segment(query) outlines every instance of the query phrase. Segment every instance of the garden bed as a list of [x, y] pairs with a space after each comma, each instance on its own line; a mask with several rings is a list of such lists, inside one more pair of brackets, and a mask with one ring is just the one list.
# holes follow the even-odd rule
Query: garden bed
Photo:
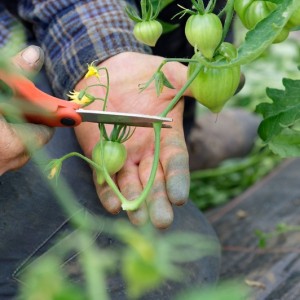
[[260, 300], [283, 299], [299, 299], [300, 291], [300, 233], [299, 229], [300, 197], [300, 159], [293, 159], [285, 161], [270, 174], [245, 192], [220, 208], [214, 209], [205, 213], [216, 231], [220, 239], [222, 247], [222, 258], [221, 281], [238, 277], [251, 287], [253, 299]]

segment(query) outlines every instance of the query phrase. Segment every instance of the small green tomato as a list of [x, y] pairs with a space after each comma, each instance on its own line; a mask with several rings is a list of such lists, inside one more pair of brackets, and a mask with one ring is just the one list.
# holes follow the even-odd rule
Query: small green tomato
[[200, 16], [200, 14], [190, 16], [187, 21], [185, 27], [185, 34], [187, 39], [192, 46], [197, 48], [201, 52], [203, 56], [209, 59], [213, 57], [215, 51], [221, 41], [223, 32], [223, 27], [221, 22], [218, 16], [212, 13], [208, 13]]
[[[119, 171], [123, 166], [126, 160], [127, 156], [127, 151], [124, 145], [118, 142], [108, 141], [104, 141], [103, 150], [104, 151], [103, 156], [103, 161], [102, 159], [102, 155], [101, 151], [100, 142], [97, 143], [93, 150], [92, 155], [92, 160], [101, 167], [104, 164], [109, 174], [113, 175]], [[105, 180], [103, 173], [100, 169], [96, 170], [97, 180], [98, 184], [103, 184]]]
[[155, 46], [157, 41], [161, 35], [163, 31], [162, 25], [158, 21], [154, 20], [148, 20], [150, 21], [145, 21], [139, 22], [135, 24], [133, 33], [136, 39], [141, 42], [152, 47], [154, 47]]

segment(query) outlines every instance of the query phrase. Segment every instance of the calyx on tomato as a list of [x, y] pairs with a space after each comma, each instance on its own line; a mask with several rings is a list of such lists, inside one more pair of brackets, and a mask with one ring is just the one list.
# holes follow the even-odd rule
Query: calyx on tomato
[[209, 59], [213, 57], [215, 51], [221, 41], [223, 32], [223, 27], [221, 22], [218, 16], [212, 13], [207, 13], [202, 15], [201, 14], [191, 15], [188, 19], [185, 26], [185, 34], [187, 39], [191, 45], [201, 52], [203, 56]]
[[[240, 67], [238, 66], [218, 69], [216, 68], [210, 68], [203, 65], [198, 75], [192, 82], [190, 86], [190, 89], [195, 99], [200, 103], [215, 113], [219, 113], [222, 109], [227, 101], [233, 96], [238, 87], [240, 80]], [[213, 59], [218, 60], [224, 59], [229, 61], [236, 57], [237, 52], [234, 46], [229, 43], [222, 43], [217, 55]], [[188, 70], [188, 76], [189, 78], [194, 71], [198, 63], [189, 63]], [[197, 60], [197, 57], [199, 57], [200, 53], [196, 53], [192, 58]]]

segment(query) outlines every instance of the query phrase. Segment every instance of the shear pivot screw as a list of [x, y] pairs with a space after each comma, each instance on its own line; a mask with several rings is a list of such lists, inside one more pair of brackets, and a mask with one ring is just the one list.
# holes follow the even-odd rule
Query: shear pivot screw
[[61, 122], [60, 120], [61, 124], [62, 124], [66, 126], [73, 126], [75, 125], [75, 121], [73, 119], [69, 118], [63, 118], [62, 120], [61, 118]]

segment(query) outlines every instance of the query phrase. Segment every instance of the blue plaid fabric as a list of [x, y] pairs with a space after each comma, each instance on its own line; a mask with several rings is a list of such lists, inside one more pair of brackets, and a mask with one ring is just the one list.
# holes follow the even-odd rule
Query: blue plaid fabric
[[[17, 18], [33, 31], [36, 39], [45, 52], [46, 61], [45, 64], [47, 74], [51, 82], [55, 95], [66, 99], [66, 95], [83, 76], [87, 68], [87, 64], [95, 60], [103, 61], [119, 53], [128, 51], [148, 53], [152, 50], [136, 41], [132, 33], [133, 29], [133, 23], [124, 12], [125, 6], [130, 3], [132, 6], [134, 1], [110, 0], [84, 0], [80, 1], [72, 0], [18, 0]], [[7, 40], [14, 17], [6, 11], [3, 5], [0, 5], [0, 45], [3, 45]]]

